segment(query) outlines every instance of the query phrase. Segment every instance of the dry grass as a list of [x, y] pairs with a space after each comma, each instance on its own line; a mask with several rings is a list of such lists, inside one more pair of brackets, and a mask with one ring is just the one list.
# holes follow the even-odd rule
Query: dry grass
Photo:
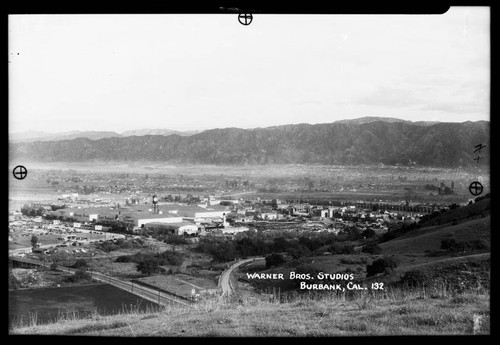
[[11, 334], [99, 335], [104, 336], [158, 336], [162, 337], [179, 336], [205, 337], [210, 336], [234, 337], [251, 336], [275, 336], [279, 337], [302, 336], [328, 336], [405, 335], [445, 335], [490, 334], [489, 317], [489, 295], [486, 291], [464, 293], [457, 295], [446, 294], [430, 296], [421, 290], [411, 291], [400, 290], [378, 294], [360, 293], [351, 300], [329, 294], [318, 296], [301, 295], [288, 302], [270, 301], [252, 297], [233, 296], [229, 298], [219, 297], [205, 300], [189, 308], [178, 306], [169, 307], [159, 311], [140, 312], [136, 310], [128, 310], [113, 316], [102, 316], [95, 313], [83, 319], [73, 315], [59, 318], [55, 323], [44, 325], [36, 325], [36, 320], [31, 320], [27, 323], [18, 323], [12, 327]]

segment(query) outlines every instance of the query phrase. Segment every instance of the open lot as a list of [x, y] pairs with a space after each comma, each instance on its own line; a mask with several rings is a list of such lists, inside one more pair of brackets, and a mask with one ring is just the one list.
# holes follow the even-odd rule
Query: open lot
[[193, 288], [198, 294], [198, 291], [203, 293], [206, 289], [217, 289], [217, 281], [208, 279], [198, 278], [182, 274], [177, 274], [175, 275], [158, 275], [147, 277], [138, 278], [136, 281], [141, 283], [145, 283], [152, 286], [189, 299], [192, 295]]

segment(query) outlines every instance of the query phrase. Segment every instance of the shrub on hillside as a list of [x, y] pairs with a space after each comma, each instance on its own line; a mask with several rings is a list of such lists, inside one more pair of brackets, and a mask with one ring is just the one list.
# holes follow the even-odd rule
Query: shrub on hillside
[[369, 243], [362, 247], [362, 252], [371, 254], [376, 255], [380, 254], [382, 253], [382, 249], [378, 244], [374, 243]]
[[380, 273], [389, 273], [393, 271], [399, 264], [399, 262], [396, 257], [390, 256], [392, 257], [384, 257], [377, 259], [371, 264], [366, 266], [367, 273], [367, 277], [373, 276]]
[[329, 252], [331, 252], [333, 254], [354, 254], [355, 252], [354, 247], [351, 245], [346, 245], [332, 244], [330, 247]]
[[446, 250], [450, 252], [459, 252], [475, 250], [488, 249], [489, 247], [488, 243], [483, 239], [467, 241], [460, 241], [454, 238], [449, 238], [447, 239], [443, 239], [441, 242], [440, 248]]
[[427, 273], [417, 269], [418, 270], [411, 270], [405, 273], [401, 278], [400, 282], [410, 287], [417, 287], [426, 286], [430, 283], [430, 278]]

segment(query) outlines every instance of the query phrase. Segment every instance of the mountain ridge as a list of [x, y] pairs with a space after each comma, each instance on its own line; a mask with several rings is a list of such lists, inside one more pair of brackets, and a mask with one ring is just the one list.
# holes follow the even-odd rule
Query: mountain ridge
[[481, 162], [476, 162], [475, 146], [480, 143], [487, 145], [489, 151], [489, 121], [455, 123], [440, 123], [429, 125], [420, 125], [403, 121], [390, 122], [380, 121], [372, 121], [359, 124], [353, 123], [297, 124], [254, 129], [228, 128], [217, 128], [186, 136], [172, 134], [167, 136], [155, 135], [104, 138], [93, 140], [82, 138], [58, 141], [46, 141], [11, 143], [9, 149], [10, 156], [19, 159], [44, 162], [87, 162], [137, 161], [166, 162], [174, 164], [203, 164], [226, 165], [249, 164], [305, 164], [346, 165], [369, 164], [439, 166], [448, 167], [468, 166], [489, 164], [489, 156], [483, 152]]

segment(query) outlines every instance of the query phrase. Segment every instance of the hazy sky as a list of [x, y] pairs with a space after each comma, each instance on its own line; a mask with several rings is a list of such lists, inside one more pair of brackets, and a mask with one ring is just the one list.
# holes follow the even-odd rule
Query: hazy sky
[[236, 14], [200, 15], [9, 15], [9, 132], [33, 131], [60, 132], [76, 130], [108, 130], [118, 132], [135, 129], [154, 128], [189, 130], [231, 127], [250, 128], [299, 123], [323, 123], [366, 116], [394, 117], [414, 121], [438, 121], [455, 122], [489, 120], [490, 84], [490, 13], [488, 7], [455, 7], [443, 15], [360, 16], [348, 15], [256, 15], [249, 26], [239, 25]]

